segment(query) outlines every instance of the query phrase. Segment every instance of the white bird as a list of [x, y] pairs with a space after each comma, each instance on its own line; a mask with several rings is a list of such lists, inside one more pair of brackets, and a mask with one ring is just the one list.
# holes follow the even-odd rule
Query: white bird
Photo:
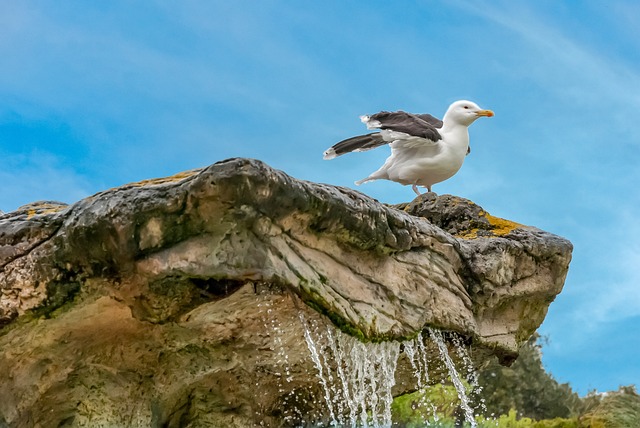
[[385, 179], [405, 185], [412, 185], [412, 189], [420, 196], [418, 186], [425, 187], [430, 193], [432, 185], [448, 179], [457, 173], [469, 151], [469, 142], [468, 127], [479, 117], [491, 117], [495, 114], [490, 110], [484, 110], [471, 101], [461, 100], [451, 104], [444, 116], [442, 121], [428, 114], [413, 114], [402, 111], [392, 112], [385, 111], [371, 115], [360, 116], [361, 121], [366, 124], [368, 129], [379, 129], [379, 132], [354, 137], [341, 141], [324, 152], [324, 159], [329, 160], [346, 153], [369, 150], [387, 144], [391, 146], [391, 154], [381, 168], [362, 180], [355, 181], [356, 185], [379, 179]]

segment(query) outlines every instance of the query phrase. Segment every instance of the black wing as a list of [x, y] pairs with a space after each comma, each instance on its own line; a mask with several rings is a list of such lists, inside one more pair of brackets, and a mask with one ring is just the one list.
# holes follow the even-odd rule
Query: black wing
[[369, 122], [377, 121], [381, 124], [377, 128], [401, 132], [414, 136], [428, 139], [435, 142], [442, 138], [437, 129], [437, 125], [429, 121], [443, 123], [430, 115], [416, 115], [402, 111], [390, 112], [384, 111], [370, 116]]
[[336, 144], [324, 152], [324, 159], [331, 159], [346, 153], [353, 152], [364, 151], [372, 149], [388, 143], [389, 142], [384, 141], [382, 137], [378, 132], [354, 137], [342, 141]]
[[442, 128], [443, 124], [443, 121], [429, 114], [418, 114], [414, 115], [416, 116], [430, 124], [437, 128]]
[[[407, 133], [407, 134], [429, 139], [433, 141], [437, 141], [443, 139], [437, 130], [443, 126], [443, 121], [429, 114], [413, 114], [402, 111], [392, 112], [384, 111], [370, 116], [370, 120], [375, 120], [381, 123], [380, 129], [387, 129]], [[373, 133], [354, 137], [339, 142], [324, 152], [324, 159], [332, 159], [346, 153], [369, 150], [389, 143], [389, 141], [385, 141], [379, 133]]]

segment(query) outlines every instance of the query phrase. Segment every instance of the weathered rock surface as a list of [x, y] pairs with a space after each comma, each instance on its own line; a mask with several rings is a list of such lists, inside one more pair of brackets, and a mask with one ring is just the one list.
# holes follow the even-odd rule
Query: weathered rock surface
[[[460, 198], [427, 194], [404, 206], [388, 207], [353, 190], [296, 180], [255, 160], [233, 159], [167, 178], [136, 183], [100, 193], [69, 206], [52, 202], [34, 204], [0, 216], [0, 371], [11, 374], [0, 381], [0, 422], [13, 426], [218, 426], [287, 425], [299, 416], [282, 414], [286, 400], [310, 421], [318, 417], [319, 388], [303, 337], [299, 313], [312, 320], [326, 314], [339, 329], [364, 340], [400, 340], [414, 336], [427, 325], [460, 333], [480, 356], [492, 352], [507, 362], [517, 356], [518, 345], [532, 334], [544, 319], [548, 306], [562, 289], [572, 251], [570, 242], [543, 231], [490, 216], [474, 203]], [[397, 388], [412, 388], [403, 379]]]

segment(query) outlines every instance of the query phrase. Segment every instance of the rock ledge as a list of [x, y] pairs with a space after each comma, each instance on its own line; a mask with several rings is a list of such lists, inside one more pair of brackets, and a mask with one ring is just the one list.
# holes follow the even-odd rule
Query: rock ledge
[[[538, 328], [555, 296], [561, 291], [571, 258], [571, 242], [546, 232], [491, 216], [472, 202], [452, 196], [423, 195], [411, 203], [391, 208], [351, 189], [297, 180], [256, 160], [232, 159], [163, 179], [144, 181], [101, 192], [69, 206], [55, 202], [37, 203], [0, 216], [0, 368], [6, 372], [40, 374], [35, 382], [19, 376], [3, 381], [0, 410], [6, 421], [38, 421], [38, 403], [58, 393], [61, 409], [67, 409], [72, 396], [82, 396], [82, 379], [113, 377], [100, 400], [134, 393], [132, 381], [145, 391], [174, 384], [164, 395], [155, 394], [148, 416], [171, 426], [184, 393], [219, 387], [219, 403], [230, 398], [240, 407], [255, 401], [249, 389], [246, 402], [238, 398], [238, 391], [228, 391], [228, 376], [247, 376], [255, 381], [256, 361], [249, 363], [246, 349], [269, 348], [267, 336], [256, 337], [256, 327], [264, 328], [263, 298], [279, 313], [281, 323], [291, 323], [300, 309], [313, 318], [311, 308], [331, 319], [338, 328], [365, 341], [398, 340], [414, 337], [427, 326], [460, 333], [481, 354], [493, 353], [507, 363], [516, 357], [518, 346]], [[191, 364], [200, 375], [182, 381], [178, 372]], [[267, 398], [260, 406], [267, 408], [275, 402]], [[264, 364], [277, 364], [263, 355]], [[32, 393], [38, 382], [40, 394]], [[298, 298], [308, 305], [295, 304]]]

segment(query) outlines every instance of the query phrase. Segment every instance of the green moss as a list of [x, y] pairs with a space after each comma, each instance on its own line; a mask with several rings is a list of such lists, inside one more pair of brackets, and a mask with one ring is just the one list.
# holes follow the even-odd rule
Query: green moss
[[[427, 426], [454, 426], [455, 415], [459, 402], [456, 390], [453, 386], [439, 383], [419, 391], [397, 397], [393, 401], [391, 407], [393, 421], [400, 426], [410, 427], [415, 428]], [[434, 412], [438, 415], [439, 425], [434, 418]]]
[[328, 317], [335, 326], [343, 332], [358, 339], [359, 340], [366, 343], [371, 341], [363, 331], [351, 324], [335, 312], [331, 311], [326, 308], [326, 301], [324, 305], [312, 300], [306, 300], [305, 303], [319, 313]]
[[53, 283], [47, 286], [47, 297], [42, 304], [34, 308], [15, 318], [5, 325], [0, 327], [0, 336], [4, 336], [13, 330], [26, 325], [40, 318], [53, 318], [61, 313], [74, 304], [77, 296], [81, 289], [81, 283], [74, 281]]
[[[374, 328], [370, 328], [368, 333], [360, 327], [354, 325], [336, 312], [332, 311], [329, 304], [317, 294], [307, 290], [302, 298], [305, 303], [317, 312], [329, 318], [333, 325], [346, 334], [356, 338], [364, 343], [380, 343], [394, 340], [399, 341], [413, 340], [421, 331], [413, 332], [405, 336], [401, 336], [390, 334], [371, 334]], [[374, 320], [371, 327], [375, 326], [375, 318]]]
[[[35, 319], [40, 318], [40, 317], [35, 315], [32, 311], [27, 311], [26, 313], [17, 317], [13, 319], [8, 323], [4, 325], [0, 326], [0, 337], [4, 336], [12, 331], [30, 323]], [[0, 427], [3, 427], [5, 425], [0, 424]]]
[[[437, 384], [420, 391], [396, 397], [391, 405], [393, 424], [409, 428], [420, 428], [426, 426], [444, 428], [461, 426], [456, 420], [460, 418], [458, 406], [459, 400], [455, 388], [450, 385]], [[576, 418], [557, 418], [539, 421], [525, 417], [518, 417], [518, 413], [514, 408], [507, 413], [495, 418], [487, 418], [476, 416], [476, 420], [478, 428], [576, 428], [583, 427]], [[463, 427], [468, 427], [469, 423], [464, 423]]]
[[42, 304], [31, 311], [35, 317], [41, 317], [50, 318], [56, 315], [57, 309], [62, 309], [71, 305], [81, 288], [81, 282], [70, 281], [66, 282], [51, 283], [47, 285], [47, 297]]
[[335, 231], [334, 234], [336, 241], [347, 244], [360, 250], [381, 255], [387, 255], [395, 251], [395, 250], [379, 242], [385, 241], [381, 237], [374, 234], [370, 235], [364, 235], [355, 231], [349, 230], [343, 228], [339, 231]]
[[318, 274], [318, 278], [321, 284], [326, 285], [328, 281], [328, 278], [325, 276], [319, 273]]

